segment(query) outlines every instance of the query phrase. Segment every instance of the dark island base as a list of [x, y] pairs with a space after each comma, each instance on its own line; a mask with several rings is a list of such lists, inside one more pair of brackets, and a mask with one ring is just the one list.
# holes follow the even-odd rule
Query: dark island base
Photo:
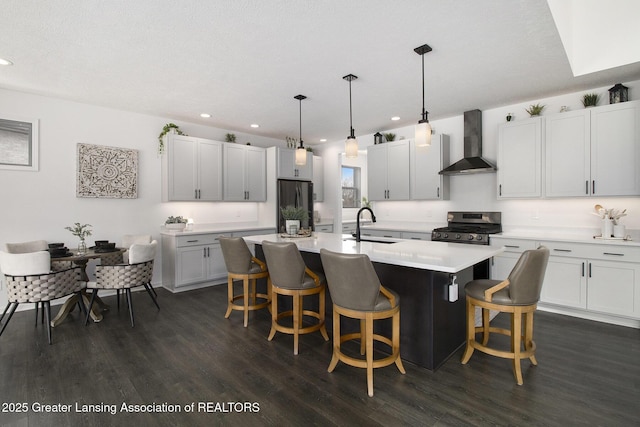
[[[449, 358], [465, 341], [465, 317], [464, 284], [473, 279], [473, 266], [455, 274], [445, 273], [374, 262], [374, 267], [383, 285], [399, 294], [400, 298], [400, 306], [401, 340], [400, 351], [402, 359], [434, 371]], [[306, 265], [312, 270], [323, 272], [320, 255], [315, 253], [301, 252]], [[455, 282], [459, 284], [458, 299], [455, 303], [448, 302], [448, 287], [454, 275], [458, 277]], [[326, 295], [326, 330], [332, 335], [332, 304], [329, 291]], [[391, 321], [376, 321], [376, 332], [390, 336], [391, 330]], [[349, 319], [342, 319], [341, 328], [344, 332], [358, 330], [359, 322]], [[291, 308], [291, 298], [282, 298], [277, 302], [283, 310]], [[317, 309], [317, 298], [306, 298], [305, 307]], [[257, 258], [264, 260], [261, 245], [255, 244], [255, 251]], [[388, 353], [388, 347], [380, 345], [379, 349]]]

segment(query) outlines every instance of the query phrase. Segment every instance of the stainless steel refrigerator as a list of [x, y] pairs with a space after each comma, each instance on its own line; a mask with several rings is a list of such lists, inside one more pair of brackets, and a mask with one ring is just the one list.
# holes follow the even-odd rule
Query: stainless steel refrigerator
[[301, 207], [305, 208], [308, 212], [308, 220], [300, 222], [302, 228], [313, 228], [313, 183], [307, 181], [285, 180], [278, 180], [278, 190], [277, 194], [278, 200], [278, 210], [277, 215], [278, 221], [277, 228], [278, 232], [285, 232], [285, 222], [279, 208], [288, 206]]

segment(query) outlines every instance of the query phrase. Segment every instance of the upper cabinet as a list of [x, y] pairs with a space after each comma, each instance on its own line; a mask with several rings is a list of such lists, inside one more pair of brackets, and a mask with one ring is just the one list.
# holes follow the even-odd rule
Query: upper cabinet
[[636, 101], [591, 108], [579, 111], [556, 114], [545, 118], [546, 131], [545, 136], [545, 197], [625, 196], [640, 195], [640, 104]]
[[222, 142], [174, 134], [165, 135], [166, 151], [162, 159], [162, 201], [217, 201], [222, 200]]
[[449, 165], [449, 154], [450, 152], [448, 135], [432, 135], [432, 142], [431, 146], [422, 147], [415, 144], [415, 141], [411, 140], [410, 145], [410, 194], [412, 200], [449, 200], [449, 176], [439, 174], [440, 171]]
[[591, 190], [593, 195], [600, 196], [631, 196], [640, 195], [640, 102], [635, 101], [591, 108]]
[[324, 176], [323, 161], [322, 157], [318, 156], [313, 156], [313, 202], [320, 202], [324, 201]]
[[313, 156], [311, 152], [307, 152], [306, 165], [296, 165], [295, 160], [295, 149], [277, 147], [277, 178], [282, 179], [290, 179], [297, 180], [312, 181], [313, 177]]
[[400, 140], [371, 146], [367, 147], [367, 162], [368, 192], [369, 200], [373, 201], [396, 200], [409, 200], [410, 196], [410, 140]]
[[235, 144], [225, 144], [224, 149], [224, 201], [251, 201], [255, 202], [266, 201], [266, 152], [263, 148], [251, 146]]
[[542, 117], [536, 117], [528, 119], [506, 123], [499, 125], [499, 134], [497, 160], [497, 194], [499, 199], [506, 198], [540, 198], [542, 181], [541, 175], [542, 169]]
[[590, 111], [586, 109], [570, 112], [565, 112], [545, 117], [546, 128], [545, 133], [545, 196], [552, 197], [591, 196], [590, 173]]

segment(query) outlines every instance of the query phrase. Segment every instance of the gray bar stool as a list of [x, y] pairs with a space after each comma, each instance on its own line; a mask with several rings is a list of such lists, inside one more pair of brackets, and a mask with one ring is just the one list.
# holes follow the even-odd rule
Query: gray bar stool
[[[294, 335], [294, 355], [298, 354], [299, 335], [311, 333], [319, 330], [326, 341], [329, 340], [325, 325], [325, 281], [323, 276], [314, 272], [307, 268], [295, 243], [290, 242], [280, 243], [262, 241], [262, 247], [270, 273], [269, 280], [271, 284], [272, 300], [272, 323], [268, 340], [271, 341], [275, 335], [276, 331]], [[303, 297], [317, 294], [319, 298], [319, 308], [318, 312], [303, 309]], [[293, 310], [278, 313], [278, 295], [292, 296], [293, 302]], [[309, 326], [303, 326], [303, 316], [308, 316], [316, 318], [318, 322]], [[293, 323], [292, 327], [281, 325], [278, 321], [286, 317], [292, 317]]]
[[[549, 255], [549, 250], [542, 246], [537, 249], [525, 251], [521, 256], [506, 280], [472, 280], [465, 286], [467, 315], [467, 336], [466, 347], [461, 363], [466, 364], [476, 349], [490, 355], [512, 360], [514, 375], [519, 386], [523, 384], [520, 360], [528, 357], [533, 365], [537, 365], [535, 354], [536, 346], [533, 340], [533, 316], [539, 300]], [[489, 310], [511, 313], [511, 330], [490, 326]], [[507, 351], [489, 347], [488, 343], [491, 332], [511, 336], [511, 350]], [[482, 326], [475, 327], [475, 307], [480, 307], [482, 311]], [[480, 332], [484, 333], [482, 343], [476, 341], [475, 335]], [[524, 336], [522, 332], [522, 314], [525, 318]]]
[[[400, 355], [400, 325], [399, 296], [394, 292], [382, 286], [371, 262], [367, 255], [353, 254], [343, 254], [321, 249], [320, 251], [323, 267], [326, 274], [330, 293], [333, 303], [333, 356], [327, 371], [332, 372], [339, 361], [355, 367], [366, 368], [368, 395], [373, 397], [373, 369], [390, 365], [394, 363], [402, 374], [406, 374]], [[340, 315], [360, 320], [360, 332], [340, 335]], [[360, 338], [360, 351], [365, 359], [351, 357], [341, 351], [341, 343]], [[374, 320], [392, 318], [392, 338], [374, 333]], [[386, 357], [374, 360], [374, 339], [391, 347], [391, 354]]]
[[[257, 293], [256, 288], [257, 279], [267, 278], [269, 275], [266, 264], [253, 256], [243, 238], [239, 237], [220, 237], [219, 240], [228, 273], [228, 307], [224, 318], [229, 318], [232, 310], [240, 310], [244, 312], [244, 327], [248, 326], [248, 315], [249, 311], [258, 310], [269, 306], [271, 302], [270, 290], [267, 294]], [[243, 284], [243, 290], [242, 294], [235, 295], [233, 286], [235, 280], [242, 280]], [[242, 299], [242, 305], [234, 303], [239, 299]], [[258, 298], [263, 299], [262, 303], [257, 301]]]

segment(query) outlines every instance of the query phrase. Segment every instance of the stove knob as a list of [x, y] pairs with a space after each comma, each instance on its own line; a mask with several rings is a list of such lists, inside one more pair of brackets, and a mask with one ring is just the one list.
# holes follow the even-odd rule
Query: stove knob
[[444, 238], [448, 238], [449, 237], [447, 232], [446, 234], [445, 232], [444, 237]]
[[477, 237], [477, 241], [478, 239], [479, 241], [483, 240], [483, 239], [482, 235], [478, 235]]
[[460, 234], [456, 234], [456, 239], [459, 239], [457, 240], [461, 239], [461, 235]]
[[441, 233], [436, 233], [436, 237], [439, 238], [441, 238]]
[[474, 236], [470, 234], [469, 236], [468, 234], [468, 240], [473, 240], [474, 238]]

